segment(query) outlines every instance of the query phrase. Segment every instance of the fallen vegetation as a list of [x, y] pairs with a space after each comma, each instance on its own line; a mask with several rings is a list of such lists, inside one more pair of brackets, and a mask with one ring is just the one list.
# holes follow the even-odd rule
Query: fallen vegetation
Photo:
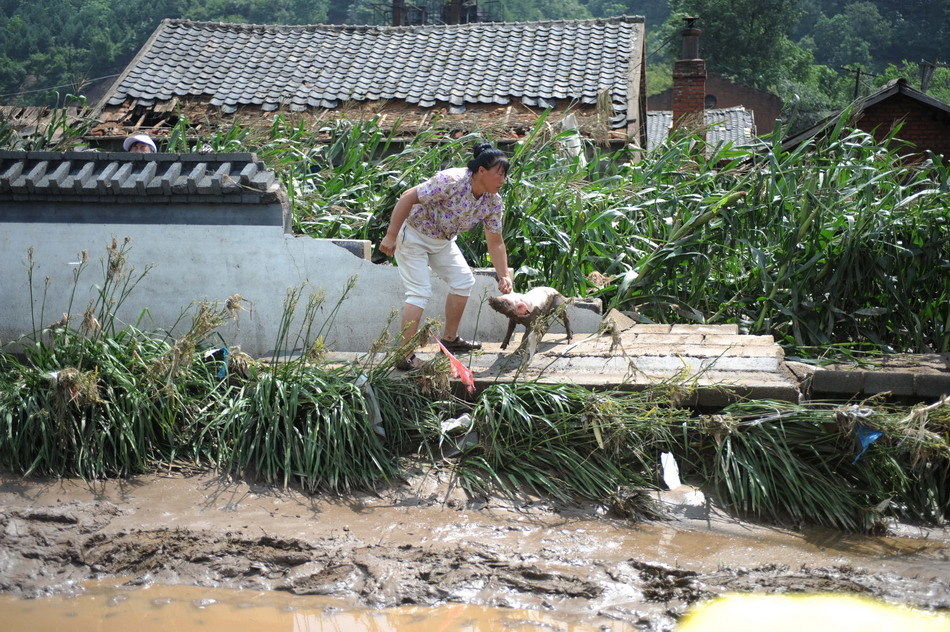
[[[632, 146], [611, 152], [585, 144], [586, 159], [568, 155], [564, 146], [570, 132], [557, 132], [542, 117], [528, 134], [511, 145], [512, 167], [503, 191], [505, 205], [504, 236], [521, 285], [551, 285], [566, 295], [602, 297], [607, 305], [626, 310], [642, 322], [736, 323], [747, 334], [771, 334], [790, 350], [819, 346], [919, 353], [950, 351], [950, 285], [947, 280], [950, 246], [950, 164], [930, 153], [909, 162], [906, 145], [892, 136], [883, 143], [847, 125], [847, 111], [824, 138], [810, 139], [788, 152], [775, 137], [750, 147], [710, 146], [697, 134], [677, 133], [645, 155]], [[315, 129], [278, 117], [266, 131], [237, 126], [192, 140], [189, 121], [182, 119], [172, 134], [169, 151], [187, 151], [191, 141], [220, 151], [254, 151], [277, 172], [290, 195], [296, 231], [323, 238], [360, 238], [379, 243], [398, 195], [442, 168], [464, 164], [476, 133], [452, 141], [433, 129], [406, 140], [371, 122], [333, 121]], [[483, 240], [475, 231], [459, 236], [459, 243], [472, 265], [489, 265]]]
[[[886, 516], [942, 525], [950, 516], [950, 410], [947, 401], [911, 411], [871, 401], [859, 406], [751, 402], [735, 404], [712, 416], [699, 416], [677, 404], [686, 385], [661, 385], [639, 392], [594, 392], [578, 386], [520, 382], [492, 385], [471, 401], [452, 395], [445, 361], [437, 358], [415, 377], [405, 379], [392, 373], [394, 351], [379, 340], [376, 362], [341, 366], [325, 363], [322, 336], [330, 322], [315, 323], [322, 296], [305, 297], [299, 287], [289, 292], [277, 348], [304, 348], [298, 357], [255, 360], [227, 345], [208, 347], [208, 342], [241, 302], [233, 296], [224, 305], [198, 304], [179, 338], [170, 339], [132, 327], [119, 328], [113, 314], [142, 276], [124, 264], [126, 244], [112, 244], [106, 251], [103, 289], [78, 324], [71, 305], [61, 320], [20, 342], [19, 350], [0, 353], [0, 465], [18, 474], [96, 478], [132, 475], [174, 465], [222, 470], [308, 491], [343, 492], [389, 484], [401, 477], [405, 457], [430, 459], [451, 468], [472, 496], [498, 491], [513, 495], [532, 493], [560, 500], [585, 499], [624, 509], [632, 517], [655, 514], [642, 490], [660, 489], [659, 454], [669, 451], [678, 459], [686, 479], [711, 492], [738, 514], [800, 525], [812, 523], [865, 532], [879, 527]], [[78, 285], [88, 255], [74, 277]], [[876, 432], [880, 434], [865, 446], [860, 442]]]
[[[505, 208], [504, 233], [519, 285], [547, 285], [573, 296], [596, 296], [646, 322], [736, 323], [745, 334], [770, 334], [794, 356], [886, 352], [950, 352], [950, 230], [950, 164], [931, 153], [907, 160], [908, 147], [892, 135], [881, 144], [867, 133], [849, 127], [847, 110], [824, 137], [809, 139], [790, 151], [770, 136], [751, 147], [709, 146], [698, 134], [676, 133], [646, 154], [631, 146], [610, 152], [584, 141], [584, 160], [564, 150], [569, 132], [556, 132], [543, 116], [526, 136], [503, 146], [512, 153], [512, 168], [504, 188]], [[253, 151], [278, 174], [290, 198], [295, 231], [321, 238], [360, 238], [379, 243], [398, 195], [443, 167], [466, 164], [469, 148], [481, 133], [454, 139], [433, 128], [408, 139], [397, 138], [397, 129], [368, 122], [326, 121], [316, 124], [277, 115], [269, 127], [235, 125], [204, 134], [184, 116], [163, 142], [164, 151], [187, 152], [198, 146], [216, 152]], [[62, 116], [25, 138], [0, 127], [1, 148], [65, 149], [82, 142], [83, 127]], [[472, 265], [489, 264], [483, 239], [474, 231], [458, 241]]]

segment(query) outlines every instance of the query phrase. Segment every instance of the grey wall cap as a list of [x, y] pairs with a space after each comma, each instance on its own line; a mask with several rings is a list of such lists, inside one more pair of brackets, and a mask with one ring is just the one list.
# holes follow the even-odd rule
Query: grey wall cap
[[230, 204], [267, 204], [282, 201], [281, 188], [274, 172], [269, 170], [252, 153], [206, 154], [145, 154], [125, 152], [40, 152], [0, 151], [0, 196], [23, 201], [31, 199], [46, 201], [80, 201], [86, 199], [100, 203], [139, 201], [144, 198], [155, 203], [180, 203], [185, 195], [205, 203], [226, 202]]

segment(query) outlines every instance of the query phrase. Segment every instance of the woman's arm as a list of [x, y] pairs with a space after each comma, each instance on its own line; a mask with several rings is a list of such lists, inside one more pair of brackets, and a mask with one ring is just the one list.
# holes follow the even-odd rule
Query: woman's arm
[[499, 291], [503, 294], [511, 292], [513, 288], [513, 284], [508, 271], [507, 250], [502, 234], [489, 232], [486, 228], [485, 233], [486, 241], [489, 254], [498, 279], [498, 285]]
[[414, 205], [419, 203], [419, 199], [416, 187], [412, 187], [404, 192], [400, 197], [393, 210], [387, 232], [385, 236], [381, 241], [379, 245], [379, 250], [388, 256], [393, 256], [396, 244], [396, 238], [411, 209]]

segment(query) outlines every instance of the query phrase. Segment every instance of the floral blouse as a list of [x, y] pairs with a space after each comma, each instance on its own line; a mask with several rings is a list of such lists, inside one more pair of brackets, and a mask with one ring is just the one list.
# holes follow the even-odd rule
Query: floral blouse
[[450, 240], [481, 222], [487, 231], [493, 233], [502, 233], [502, 197], [496, 193], [492, 194], [486, 193], [477, 198], [471, 192], [471, 174], [466, 167], [446, 169], [437, 173], [429, 179], [417, 186], [417, 192], [420, 203], [413, 206], [407, 220], [411, 226], [425, 235], [433, 238]]

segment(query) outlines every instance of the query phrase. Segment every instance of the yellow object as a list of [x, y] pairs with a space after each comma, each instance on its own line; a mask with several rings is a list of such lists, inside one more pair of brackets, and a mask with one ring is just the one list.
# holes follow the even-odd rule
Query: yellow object
[[677, 627], [677, 632], [914, 632], [950, 632], [950, 616], [901, 606], [891, 605], [855, 596], [834, 594], [794, 595], [731, 594], [699, 604], [690, 609]]

